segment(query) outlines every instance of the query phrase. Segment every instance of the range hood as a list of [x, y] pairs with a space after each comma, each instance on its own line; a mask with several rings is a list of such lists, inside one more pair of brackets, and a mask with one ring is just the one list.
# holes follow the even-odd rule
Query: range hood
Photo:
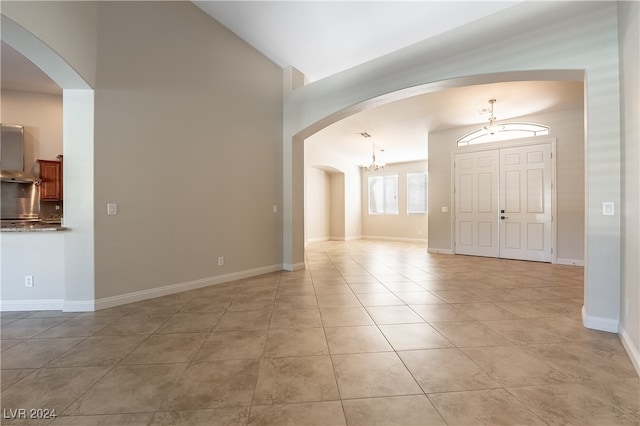
[[0, 181], [5, 182], [18, 183], [35, 184], [37, 185], [41, 183], [41, 180], [37, 177], [22, 171], [10, 170], [2, 170], [0, 173]]
[[40, 178], [24, 171], [24, 130], [23, 126], [15, 125], [0, 124], [1, 129], [0, 142], [0, 181], [5, 182], [34, 184], [40, 184]]

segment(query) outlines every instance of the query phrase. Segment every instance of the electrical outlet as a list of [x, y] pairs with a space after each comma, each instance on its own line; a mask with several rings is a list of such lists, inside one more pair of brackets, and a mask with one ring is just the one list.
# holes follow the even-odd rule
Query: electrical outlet
[[224, 266], [224, 257], [218, 257], [218, 266]]
[[32, 288], [33, 287], [34, 279], [33, 275], [25, 275], [24, 278], [24, 283], [25, 287], [30, 288]]

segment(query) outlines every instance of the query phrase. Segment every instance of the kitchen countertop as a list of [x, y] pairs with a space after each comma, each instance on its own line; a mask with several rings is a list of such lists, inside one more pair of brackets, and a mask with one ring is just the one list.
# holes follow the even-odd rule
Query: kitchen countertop
[[9, 222], [3, 222], [0, 227], [0, 232], [51, 232], [64, 231], [69, 229], [64, 227], [59, 223], [55, 222], [37, 221], [19, 222], [21, 221]]

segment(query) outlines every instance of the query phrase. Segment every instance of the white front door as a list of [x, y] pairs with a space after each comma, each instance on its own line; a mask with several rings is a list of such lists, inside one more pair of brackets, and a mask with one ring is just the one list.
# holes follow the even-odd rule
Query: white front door
[[462, 254], [539, 261], [551, 261], [551, 222], [552, 218], [551, 143], [533, 145], [456, 154], [454, 158], [454, 253]]

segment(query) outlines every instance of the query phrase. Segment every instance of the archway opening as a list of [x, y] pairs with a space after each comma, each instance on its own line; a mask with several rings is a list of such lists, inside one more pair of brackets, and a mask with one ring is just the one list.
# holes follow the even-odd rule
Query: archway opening
[[52, 49], [36, 36], [2, 14], [2, 40], [8, 44], [38, 67], [63, 89], [63, 146], [65, 165], [63, 178], [65, 203], [64, 226], [70, 229], [64, 234], [64, 287], [63, 294], [49, 296], [52, 300], [40, 309], [61, 309], [65, 311], [94, 311], [94, 217], [93, 190], [94, 118], [94, 91], [76, 70]]

